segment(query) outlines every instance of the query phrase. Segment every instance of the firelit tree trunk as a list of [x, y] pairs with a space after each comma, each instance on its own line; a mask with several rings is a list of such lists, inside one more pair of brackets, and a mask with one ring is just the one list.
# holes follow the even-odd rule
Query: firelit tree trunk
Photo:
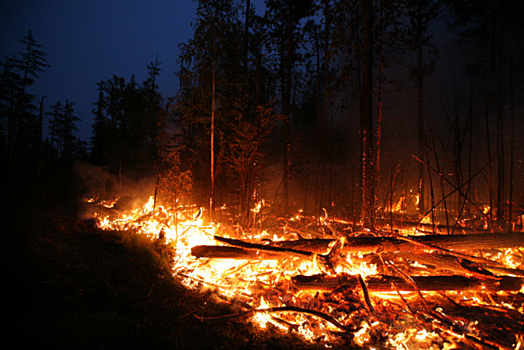
[[[427, 150], [425, 130], [425, 123], [424, 98], [425, 92], [424, 81], [425, 75], [429, 73], [430, 65], [425, 63], [424, 49], [428, 47], [427, 41], [431, 38], [426, 34], [429, 22], [438, 15], [438, 6], [433, 0], [419, 0], [421, 1], [408, 2], [407, 9], [413, 37], [412, 44], [415, 49], [416, 55], [416, 66], [414, 70], [417, 88], [417, 110], [416, 115], [418, 139], [418, 147], [417, 156], [420, 160], [427, 161]], [[419, 169], [418, 197], [419, 195], [418, 207], [419, 215], [423, 215], [426, 211], [427, 180], [429, 177], [425, 176], [425, 170], [423, 164], [419, 163]], [[430, 52], [429, 58], [433, 57]]]
[[[378, 45], [379, 54], [378, 57], [378, 80], [377, 103], [377, 148], [375, 164], [375, 183], [380, 184], [380, 180], [382, 176], [380, 172], [380, 158], [382, 134], [382, 92], [384, 87], [383, 84], [384, 62], [384, 39], [383, 41], [384, 34], [383, 11], [383, 7], [382, 3], [379, 3], [379, 14], [380, 12], [379, 28], [378, 30], [380, 34], [379, 36]], [[378, 201], [381, 196], [379, 192], [381, 191], [381, 187], [376, 185], [375, 192], [375, 199]]]
[[[423, 22], [422, 5], [419, 1], [417, 5], [416, 14], [416, 30], [417, 52], [417, 68], [416, 72], [417, 88], [417, 116], [418, 138], [418, 155], [419, 159], [424, 160], [425, 158], [425, 139], [424, 134], [425, 130], [424, 123], [424, 66], [423, 55], [424, 35]], [[424, 175], [425, 171], [424, 166], [421, 162], [419, 165], [419, 184], [418, 188], [419, 200], [418, 211], [419, 209], [419, 215], [423, 215], [425, 212], [425, 184]]]
[[375, 219], [374, 196], [374, 181], [373, 158], [373, 144], [372, 140], [373, 136], [373, 76], [372, 72], [373, 68], [373, 9], [372, 0], [365, 0], [363, 7], [364, 28], [363, 33], [363, 62], [362, 85], [360, 100], [360, 119], [361, 123], [360, 128], [361, 156], [362, 194], [362, 209], [361, 216], [364, 221], [364, 225], [368, 227], [373, 227]]
[[216, 84], [215, 80], [216, 70], [216, 39], [214, 39], [214, 50], [212, 78], [212, 98], [211, 113], [210, 150], [210, 179], [211, 183], [210, 198], [210, 207], [209, 205], [210, 213], [210, 218], [213, 219], [214, 209], [215, 183], [215, 169], [214, 164], [215, 156], [215, 152], [214, 148], [215, 144], [214, 140], [215, 132], [215, 110]]
[[287, 47], [287, 55], [284, 61], [284, 69], [282, 79], [283, 98], [282, 105], [282, 113], [284, 117], [283, 124], [283, 136], [282, 134], [283, 148], [283, 194], [284, 197], [283, 202], [284, 210], [287, 212], [289, 200], [289, 181], [290, 161], [289, 156], [291, 145], [290, 140], [291, 128], [290, 121], [291, 77], [291, 70], [292, 66], [291, 61], [292, 35], [291, 28], [288, 28], [289, 33], [287, 35], [286, 45]]
[[497, 223], [502, 226], [505, 221], [504, 214], [505, 216], [505, 156], [503, 110], [504, 109], [503, 102], [501, 76], [501, 70], [498, 66], [497, 79], [497, 107], [496, 128], [497, 158], [498, 163], [497, 190]]
[[489, 205], [490, 210], [488, 214], [491, 221], [493, 218], [493, 193], [492, 170], [492, 163], [490, 135], [489, 116], [489, 102], [488, 91], [487, 76], [487, 72], [485, 72], [483, 81], [484, 83], [484, 104], [485, 118], [486, 140], [487, 161], [488, 167], [488, 183]]
[[514, 127], [515, 129], [514, 120], [514, 86], [513, 77], [514, 73], [513, 66], [513, 60], [511, 61], [510, 78], [510, 143], [510, 161], [509, 168], [510, 166], [509, 177], [509, 197], [508, 220], [508, 231], [511, 232], [512, 230], [513, 201], [514, 169], [514, 162], [515, 140], [515, 136]]

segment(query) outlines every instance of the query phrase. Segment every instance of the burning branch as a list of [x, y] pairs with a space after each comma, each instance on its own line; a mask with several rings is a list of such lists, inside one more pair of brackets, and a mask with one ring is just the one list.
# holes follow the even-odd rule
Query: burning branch
[[290, 306], [285, 306], [283, 307], [273, 307], [269, 308], [255, 309], [235, 314], [216, 317], [201, 317], [194, 315], [203, 322], [217, 322], [240, 321], [253, 317], [257, 313], [277, 313], [288, 312], [306, 314], [312, 315], [317, 317], [329, 323], [337, 328], [343, 332], [348, 332], [348, 327], [343, 325], [330, 316], [321, 312], [313, 310], [298, 307]]

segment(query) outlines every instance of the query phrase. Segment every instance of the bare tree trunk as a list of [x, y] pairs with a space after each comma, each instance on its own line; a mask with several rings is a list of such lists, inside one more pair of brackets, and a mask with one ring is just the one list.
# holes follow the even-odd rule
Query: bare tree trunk
[[514, 168], [514, 144], [515, 140], [514, 133], [514, 97], [513, 74], [513, 62], [512, 60], [510, 71], [510, 143], [510, 160], [509, 185], [509, 197], [508, 220], [509, 223], [508, 228], [508, 232], [512, 231], [513, 194]]
[[374, 193], [373, 149], [373, 76], [372, 72], [373, 68], [373, 5], [372, 0], [365, 0], [363, 6], [364, 29], [363, 34], [363, 68], [360, 113], [361, 111], [361, 128], [360, 132], [362, 152], [361, 155], [362, 180], [362, 211], [361, 215], [365, 226], [370, 228], [374, 226], [375, 222]]
[[488, 181], [489, 203], [489, 207], [490, 209], [489, 214], [490, 220], [493, 220], [493, 191], [492, 172], [492, 168], [491, 145], [490, 139], [489, 114], [488, 93], [487, 88], [488, 90], [487, 78], [487, 72], [484, 76], [484, 89], [485, 93], [484, 100], [485, 116], [486, 138], [486, 144], [488, 160]]
[[[376, 143], [377, 147], [376, 151], [375, 174], [376, 184], [381, 184], [381, 147], [382, 125], [382, 100], [383, 78], [383, 63], [384, 59], [383, 44], [383, 31], [384, 31], [382, 23], [380, 25], [379, 46], [379, 56], [378, 79], [377, 113], [377, 118]], [[376, 197], [375, 202], [377, 203], [381, 196], [380, 194], [381, 190], [380, 186], [375, 187], [375, 195]], [[383, 10], [382, 3], [380, 1], [379, 5], [380, 9], [380, 19], [382, 22]]]
[[[417, 117], [418, 139], [418, 153], [419, 159], [424, 160], [425, 137], [424, 136], [424, 75], [423, 48], [424, 41], [422, 9], [422, 4], [418, 3], [416, 11], [417, 21], [417, 73], [416, 77], [417, 81]], [[425, 214], [425, 185], [424, 176], [425, 170], [422, 162], [419, 166], [419, 182], [418, 187], [419, 203], [418, 208], [419, 216]]]
[[285, 211], [287, 212], [289, 203], [289, 181], [290, 161], [289, 156], [291, 148], [290, 139], [291, 130], [290, 121], [291, 88], [292, 53], [291, 55], [292, 46], [292, 32], [291, 23], [288, 23], [288, 27], [286, 33], [286, 53], [283, 64], [284, 64], [283, 77], [283, 90], [282, 113], [284, 117], [283, 126], [283, 206]]
[[214, 216], [214, 207], [215, 185], [215, 168], [214, 164], [215, 156], [214, 144], [215, 124], [215, 104], [216, 84], [215, 80], [216, 66], [216, 42], [214, 42], [214, 55], [213, 60], [212, 83], [212, 94], [211, 117], [211, 129], [210, 133], [211, 138], [210, 143], [210, 178], [211, 182], [210, 201], [209, 206], [210, 214], [210, 219], [212, 220]]
[[496, 129], [497, 135], [496, 139], [497, 143], [497, 165], [498, 169], [497, 174], [497, 221], [499, 225], [503, 225], [505, 218], [505, 175], [504, 134], [503, 109], [500, 70], [497, 77], [498, 84], [497, 99], [498, 99], [497, 114], [497, 125]]

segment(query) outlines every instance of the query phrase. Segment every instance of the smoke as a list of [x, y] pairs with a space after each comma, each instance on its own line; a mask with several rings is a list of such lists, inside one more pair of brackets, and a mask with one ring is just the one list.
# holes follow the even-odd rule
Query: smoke
[[77, 189], [79, 194], [80, 209], [78, 214], [81, 219], [86, 220], [94, 217], [95, 213], [135, 209], [144, 205], [148, 200], [150, 196], [154, 195], [156, 181], [156, 177], [148, 177], [138, 180], [134, 180], [124, 176], [119, 177], [110, 173], [106, 166], [99, 166], [84, 162], [77, 162], [74, 167], [74, 172], [78, 185]]

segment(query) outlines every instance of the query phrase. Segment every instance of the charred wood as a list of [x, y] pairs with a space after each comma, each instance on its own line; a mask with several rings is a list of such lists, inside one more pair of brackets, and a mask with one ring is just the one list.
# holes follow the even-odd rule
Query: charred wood
[[[472, 290], [496, 292], [497, 291], [519, 291], [522, 287], [524, 283], [524, 279], [516, 277], [501, 276], [498, 280], [490, 279], [487, 280], [462, 276], [453, 275], [451, 276], [413, 276], [411, 277], [420, 291], [461, 291]], [[299, 290], [333, 290], [337, 288], [349, 288], [353, 289], [358, 288], [360, 284], [357, 276], [347, 275], [332, 276], [322, 275], [318, 275], [308, 276], [300, 275], [292, 278], [293, 286]], [[414, 287], [402, 278], [393, 276], [383, 275], [378, 276], [368, 276], [365, 281], [368, 292], [394, 292], [398, 289], [400, 291], [415, 291]]]

